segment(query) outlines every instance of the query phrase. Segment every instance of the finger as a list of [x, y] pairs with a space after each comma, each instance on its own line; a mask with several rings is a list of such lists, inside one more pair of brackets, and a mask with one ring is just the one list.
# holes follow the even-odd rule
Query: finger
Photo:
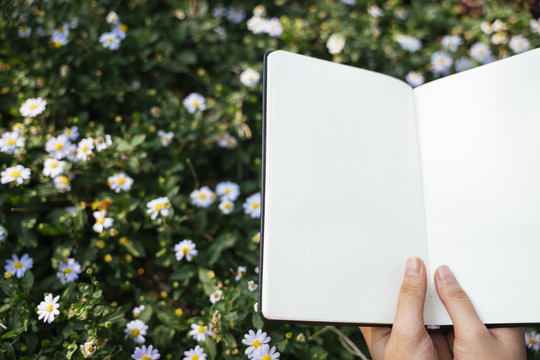
[[453, 360], [453, 354], [446, 337], [445, 333], [441, 331], [438, 332], [430, 333], [431, 340], [436, 350], [438, 356], [438, 360]]
[[450, 270], [447, 265], [442, 265], [435, 271], [435, 283], [437, 292], [449, 315], [454, 326], [456, 336], [488, 335], [487, 329], [478, 316], [471, 301], [465, 292], [461, 287]]
[[359, 327], [360, 330], [363, 336], [369, 351], [371, 355], [375, 358], [374, 352], [378, 352], [377, 351], [376, 347], [385, 347], [391, 332], [391, 328], [385, 327]]
[[407, 261], [404, 278], [400, 291], [395, 319], [394, 321], [393, 332], [395, 332], [412, 337], [416, 337], [425, 332], [423, 316], [423, 312], [427, 283], [425, 266], [422, 260], [416, 257], [411, 257]]
[[518, 328], [494, 328], [488, 329], [489, 333], [500, 343], [506, 348], [508, 353], [513, 355], [515, 359], [526, 359], [526, 348], [524, 345], [523, 340], [525, 337], [525, 328], [520, 327]]

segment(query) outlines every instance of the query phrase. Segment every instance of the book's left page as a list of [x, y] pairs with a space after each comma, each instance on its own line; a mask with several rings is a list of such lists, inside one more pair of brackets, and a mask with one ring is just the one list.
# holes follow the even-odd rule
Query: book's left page
[[403, 82], [385, 75], [282, 51], [267, 54], [265, 76], [265, 112], [262, 240], [260, 306], [261, 315], [266, 319], [305, 322], [392, 324], [407, 257], [415, 255], [427, 260], [425, 225], [414, 105], [412, 88]]

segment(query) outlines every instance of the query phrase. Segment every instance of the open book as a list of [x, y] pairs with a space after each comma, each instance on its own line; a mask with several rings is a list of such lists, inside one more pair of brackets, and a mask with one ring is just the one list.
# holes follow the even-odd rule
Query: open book
[[424, 260], [429, 275], [424, 315], [425, 325], [451, 325], [451, 321], [435, 290], [433, 275], [438, 265], [447, 264], [471, 299], [481, 319], [487, 324], [540, 324], [540, 114], [540, 48], [413, 88], [404, 82], [382, 74], [282, 51], [270, 52], [265, 59], [265, 84], [261, 271], [259, 309], [264, 319], [297, 322], [368, 324], [392, 324], [407, 257], [418, 256]]

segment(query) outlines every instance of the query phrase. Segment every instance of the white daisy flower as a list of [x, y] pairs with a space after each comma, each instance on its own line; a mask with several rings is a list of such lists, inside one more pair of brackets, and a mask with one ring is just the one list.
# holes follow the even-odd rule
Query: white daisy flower
[[97, 349], [96, 345], [92, 342], [86, 342], [85, 344], [81, 345], [80, 346], [80, 350], [83, 355], [85, 358], [92, 357], [96, 351]]
[[201, 342], [205, 340], [211, 335], [213, 334], [213, 333], [209, 331], [207, 327], [195, 324], [191, 324], [192, 329], [189, 333], [197, 342]]
[[150, 214], [152, 220], [155, 220], [157, 216], [161, 214], [163, 216], [168, 216], [170, 211], [171, 205], [169, 200], [168, 197], [159, 197], [161, 198], [154, 199], [147, 203], [147, 214]]
[[94, 211], [93, 213], [94, 219], [95, 217], [96, 222], [93, 226], [93, 230], [97, 233], [100, 233], [109, 228], [112, 227], [114, 219], [106, 217], [106, 211]]
[[256, 16], [265, 16], [266, 14], [266, 9], [264, 5], [261, 4], [256, 6], [255, 7], [253, 10], [253, 14]]
[[253, 306], [255, 312], [258, 312], [258, 302], [256, 302]]
[[448, 75], [453, 62], [452, 57], [447, 53], [443, 51], [438, 51], [432, 54], [431, 61], [431, 71], [436, 75]]
[[351, 5], [351, 6], [356, 4], [356, 0], [341, 0], [342, 3], [349, 5]]
[[22, 116], [27, 117], [34, 117], [44, 112], [46, 108], [47, 102], [40, 97], [36, 98], [28, 98], [20, 107], [19, 111]]
[[465, 57], [460, 57], [462, 58], [457, 59], [455, 63], [455, 68], [457, 72], [459, 72], [467, 70], [472, 68], [473, 66], [472, 62], [467, 58]]
[[262, 344], [257, 350], [253, 352], [253, 356], [252, 359], [257, 360], [275, 360], [279, 359], [280, 355], [280, 353], [276, 351], [275, 345], [274, 347], [273, 345], [271, 349], [268, 344]]
[[458, 35], [447, 35], [442, 38], [441, 45], [446, 48], [453, 52], [457, 51], [458, 46], [459, 46], [463, 43], [462, 38]]
[[416, 87], [423, 84], [425, 81], [423, 74], [419, 72], [414, 71], [410, 71], [406, 76], [406, 80], [408, 84], [414, 87]]
[[106, 19], [107, 23], [111, 24], [115, 24], [119, 22], [120, 20], [118, 15], [115, 11], [111, 11], [107, 14]]
[[241, 279], [245, 274], [247, 270], [247, 267], [245, 266], [238, 266], [236, 273], [235, 279], [236, 281], [240, 281]]
[[201, 207], [207, 207], [211, 205], [214, 201], [216, 197], [215, 193], [207, 186], [204, 186], [199, 189], [194, 190], [190, 195], [191, 200], [194, 205]]
[[258, 16], [254, 16], [248, 20], [246, 25], [247, 25], [248, 30], [252, 31], [255, 34], [266, 32], [266, 30], [268, 26], [268, 20], [262, 17]]
[[183, 105], [187, 110], [188, 112], [192, 114], [196, 112], [198, 110], [204, 111], [206, 108], [206, 100], [201, 94], [194, 92], [190, 94], [183, 100]]
[[138, 360], [156, 360], [160, 358], [160, 355], [158, 349], [154, 349], [152, 345], [150, 345], [147, 347], [143, 344], [141, 348], [137, 347], [136, 348], [132, 356], [133, 359]]
[[0, 226], [0, 241], [1, 241], [5, 240], [6, 236], [6, 231], [4, 227]]
[[17, 28], [18, 36], [21, 38], [28, 38], [31, 34], [33, 29], [27, 26], [21, 26]]
[[521, 35], [515, 35], [510, 39], [509, 46], [515, 53], [521, 53], [527, 51], [530, 47], [530, 43], [528, 39]]
[[219, 209], [221, 210], [223, 214], [227, 215], [231, 213], [234, 209], [234, 203], [231, 201], [227, 199], [223, 199], [220, 203], [219, 205]]
[[212, 16], [215, 18], [220, 18], [225, 16], [226, 12], [227, 9], [221, 4], [217, 4], [212, 10]]
[[345, 37], [342, 36], [337, 34], [332, 34], [328, 39], [326, 43], [326, 46], [330, 54], [335, 55], [341, 53], [344, 48], [346, 41]]
[[131, 188], [134, 182], [132, 178], [128, 176], [124, 173], [117, 173], [119, 174], [114, 174], [114, 175], [107, 178], [107, 182], [111, 189], [117, 193], [120, 193], [120, 191], [129, 191]]
[[47, 294], [44, 299], [37, 307], [38, 311], [38, 316], [39, 314], [38, 320], [43, 320], [45, 322], [49, 323], [53, 322], [55, 317], [60, 313], [58, 309], [60, 305], [58, 303], [59, 295], [53, 298], [53, 294]]
[[21, 165], [17, 165], [8, 168], [1, 172], [1, 183], [6, 184], [11, 182], [15, 182], [19, 185], [23, 183], [26, 180], [30, 178], [31, 170]]
[[246, 14], [245, 15], [245, 10], [241, 8], [237, 8], [231, 7], [229, 8], [228, 8], [225, 15], [228, 21], [234, 24], [237, 24], [241, 22], [245, 18]]
[[252, 87], [258, 84], [260, 80], [260, 74], [252, 68], [248, 68], [240, 74], [240, 82], [244, 85], [250, 87]]
[[507, 33], [498, 32], [494, 34], [493, 34], [491, 38], [491, 42], [495, 45], [500, 45], [505, 44], [508, 42], [508, 38], [506, 34]]
[[20, 260], [17, 255], [13, 254], [12, 259], [8, 259], [4, 268], [6, 271], [18, 278], [22, 278], [27, 270], [33, 268], [33, 259], [26, 253], [21, 256]]
[[422, 48], [422, 45], [421, 41], [417, 38], [413, 36], [409, 35], [398, 35], [396, 38], [397, 41], [403, 49], [407, 51], [412, 52], [416, 51]]
[[184, 256], [189, 263], [191, 261], [193, 256], [197, 255], [198, 251], [196, 249], [196, 245], [192, 242], [194, 241], [187, 239], [182, 240], [182, 241], [175, 245], [174, 249], [176, 254], [176, 258], [178, 261], [183, 260]]
[[495, 60], [493, 55], [489, 46], [483, 43], [474, 43], [476, 44], [472, 45], [469, 51], [469, 55], [474, 59], [482, 64], [486, 64], [494, 61]]
[[225, 181], [217, 184], [216, 189], [216, 193], [220, 198], [224, 199], [228, 199], [232, 201], [235, 201], [238, 197], [240, 193], [239, 185], [235, 183], [229, 181]]
[[78, 126], [73, 126], [71, 127], [67, 127], [63, 130], [62, 134], [66, 136], [69, 140], [73, 141], [77, 139], [79, 136]]
[[210, 296], [210, 301], [212, 304], [216, 304], [217, 302], [221, 300], [222, 292], [221, 290], [217, 289], [217, 290], [213, 292]]
[[51, 41], [54, 47], [59, 48], [68, 44], [68, 40], [69, 30], [67, 29], [59, 28], [61, 29], [57, 29], [53, 30], [53, 32], [51, 36]]
[[79, 263], [73, 258], [67, 258], [59, 264], [59, 270], [57, 274], [58, 279], [63, 282], [70, 283], [78, 279], [79, 275], [81, 272], [81, 267]]
[[394, 16], [397, 18], [401, 20], [405, 20], [407, 16], [407, 12], [402, 8], [398, 8], [394, 10]]
[[55, 158], [47, 158], [44, 163], [44, 167], [42, 173], [46, 176], [53, 178], [58, 176], [62, 174], [64, 171], [66, 167], [67, 163], [64, 161], [58, 160]]
[[120, 23], [118, 23], [113, 26], [112, 32], [116, 35], [119, 40], [122, 40], [126, 38], [127, 25]]
[[12, 126], [12, 131], [17, 133], [20, 134], [22, 133], [25, 128], [25, 125], [22, 123], [17, 123]]
[[259, 232], [252, 237], [252, 241], [257, 244], [261, 243], [260, 242], [260, 232]]
[[171, 142], [174, 136], [174, 134], [172, 131], [166, 132], [160, 130], [159, 129], [157, 133], [160, 138], [161, 144], [164, 146], [168, 146]]
[[281, 23], [279, 19], [275, 17], [274, 17], [267, 20], [266, 23], [265, 29], [266, 33], [272, 37], [278, 37], [282, 34], [283, 30], [282, 24]]
[[529, 23], [530, 25], [531, 32], [535, 33], [540, 35], [540, 19], [538, 20], [531, 19]]
[[136, 343], [140, 344], [145, 342], [144, 336], [146, 335], [148, 327], [145, 323], [140, 320], [136, 319], [129, 322], [124, 330], [125, 334], [125, 338], [131, 337], [134, 341]]
[[487, 35], [489, 35], [493, 33], [493, 29], [490, 23], [485, 21], [481, 23], [480, 26], [481, 31], [485, 33]]
[[14, 154], [18, 152], [19, 148], [23, 148], [25, 144], [25, 138], [21, 136], [19, 132], [14, 131], [12, 132], [4, 132], [0, 138], [0, 151], [9, 154]]
[[118, 50], [121, 41], [119, 37], [113, 32], [106, 32], [108, 33], [104, 33], [99, 37], [99, 41], [102, 45], [104, 47], [110, 50]]
[[254, 268], [254, 272], [257, 274], [259, 274], [259, 266], [257, 266]]
[[145, 306], [143, 305], [139, 305], [141, 306], [137, 306], [133, 308], [132, 313], [134, 317], [138, 317], [140, 315], [141, 311], [145, 309]]
[[373, 5], [369, 7], [367, 11], [371, 16], [375, 18], [382, 17], [384, 14], [383, 10], [379, 7], [377, 5]]
[[535, 330], [530, 332], [526, 332], [525, 335], [525, 342], [528, 349], [530, 349], [535, 352], [540, 350], [540, 334], [537, 334]]
[[253, 292], [254, 291], [257, 289], [257, 285], [253, 280], [249, 280], [251, 281], [248, 281], [248, 287], [249, 291]]
[[96, 137], [94, 140], [94, 145], [97, 152], [100, 152], [106, 149], [112, 145], [112, 140], [111, 135], [107, 134], [106, 133], [104, 137]]
[[241, 342], [249, 347], [245, 350], [245, 354], [251, 359], [253, 355], [253, 352], [257, 350], [261, 345], [269, 343], [271, 339], [268, 335], [259, 328], [256, 333], [251, 329], [246, 335], [245, 333], [244, 338]]
[[203, 349], [198, 345], [194, 348], [184, 352], [184, 356], [183, 360], [206, 360], [207, 354], [205, 354]]
[[218, 146], [223, 148], [232, 149], [236, 147], [237, 143], [237, 139], [230, 135], [230, 134], [226, 132], [224, 133], [215, 135], [214, 139], [218, 144]]
[[70, 184], [70, 180], [67, 176], [63, 175], [61, 175], [54, 178], [53, 179], [53, 183], [58, 192], [69, 192], [71, 189]]
[[60, 135], [56, 137], [53, 137], [46, 142], [45, 147], [46, 152], [51, 156], [57, 159], [61, 159], [65, 157], [72, 151], [74, 147], [71, 143], [66, 135]]
[[261, 196], [260, 192], [254, 194], [247, 198], [243, 205], [244, 210], [245, 214], [250, 215], [252, 219], [253, 218], [260, 218], [260, 210]]
[[496, 32], [500, 32], [508, 30], [508, 24], [499, 19], [496, 19], [491, 25], [492, 29]]
[[90, 159], [93, 153], [94, 145], [94, 139], [90, 137], [88, 137], [83, 139], [78, 143], [77, 152], [77, 158], [81, 161], [86, 161]]

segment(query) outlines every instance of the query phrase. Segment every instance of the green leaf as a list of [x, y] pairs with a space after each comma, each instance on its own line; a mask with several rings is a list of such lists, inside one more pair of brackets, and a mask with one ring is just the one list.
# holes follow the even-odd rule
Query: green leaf
[[22, 285], [24, 289], [29, 290], [31, 289], [34, 283], [34, 277], [33, 273], [29, 270], [26, 270], [22, 279]]
[[230, 233], [224, 233], [216, 238], [210, 246], [208, 252], [211, 254], [207, 262], [207, 264], [211, 267], [219, 260], [221, 256], [224, 251], [233, 247], [236, 244], [238, 237]]
[[135, 257], [142, 257], [146, 256], [146, 252], [143, 244], [140, 240], [134, 239], [133, 239], [124, 244], [125, 247], [128, 252]]

